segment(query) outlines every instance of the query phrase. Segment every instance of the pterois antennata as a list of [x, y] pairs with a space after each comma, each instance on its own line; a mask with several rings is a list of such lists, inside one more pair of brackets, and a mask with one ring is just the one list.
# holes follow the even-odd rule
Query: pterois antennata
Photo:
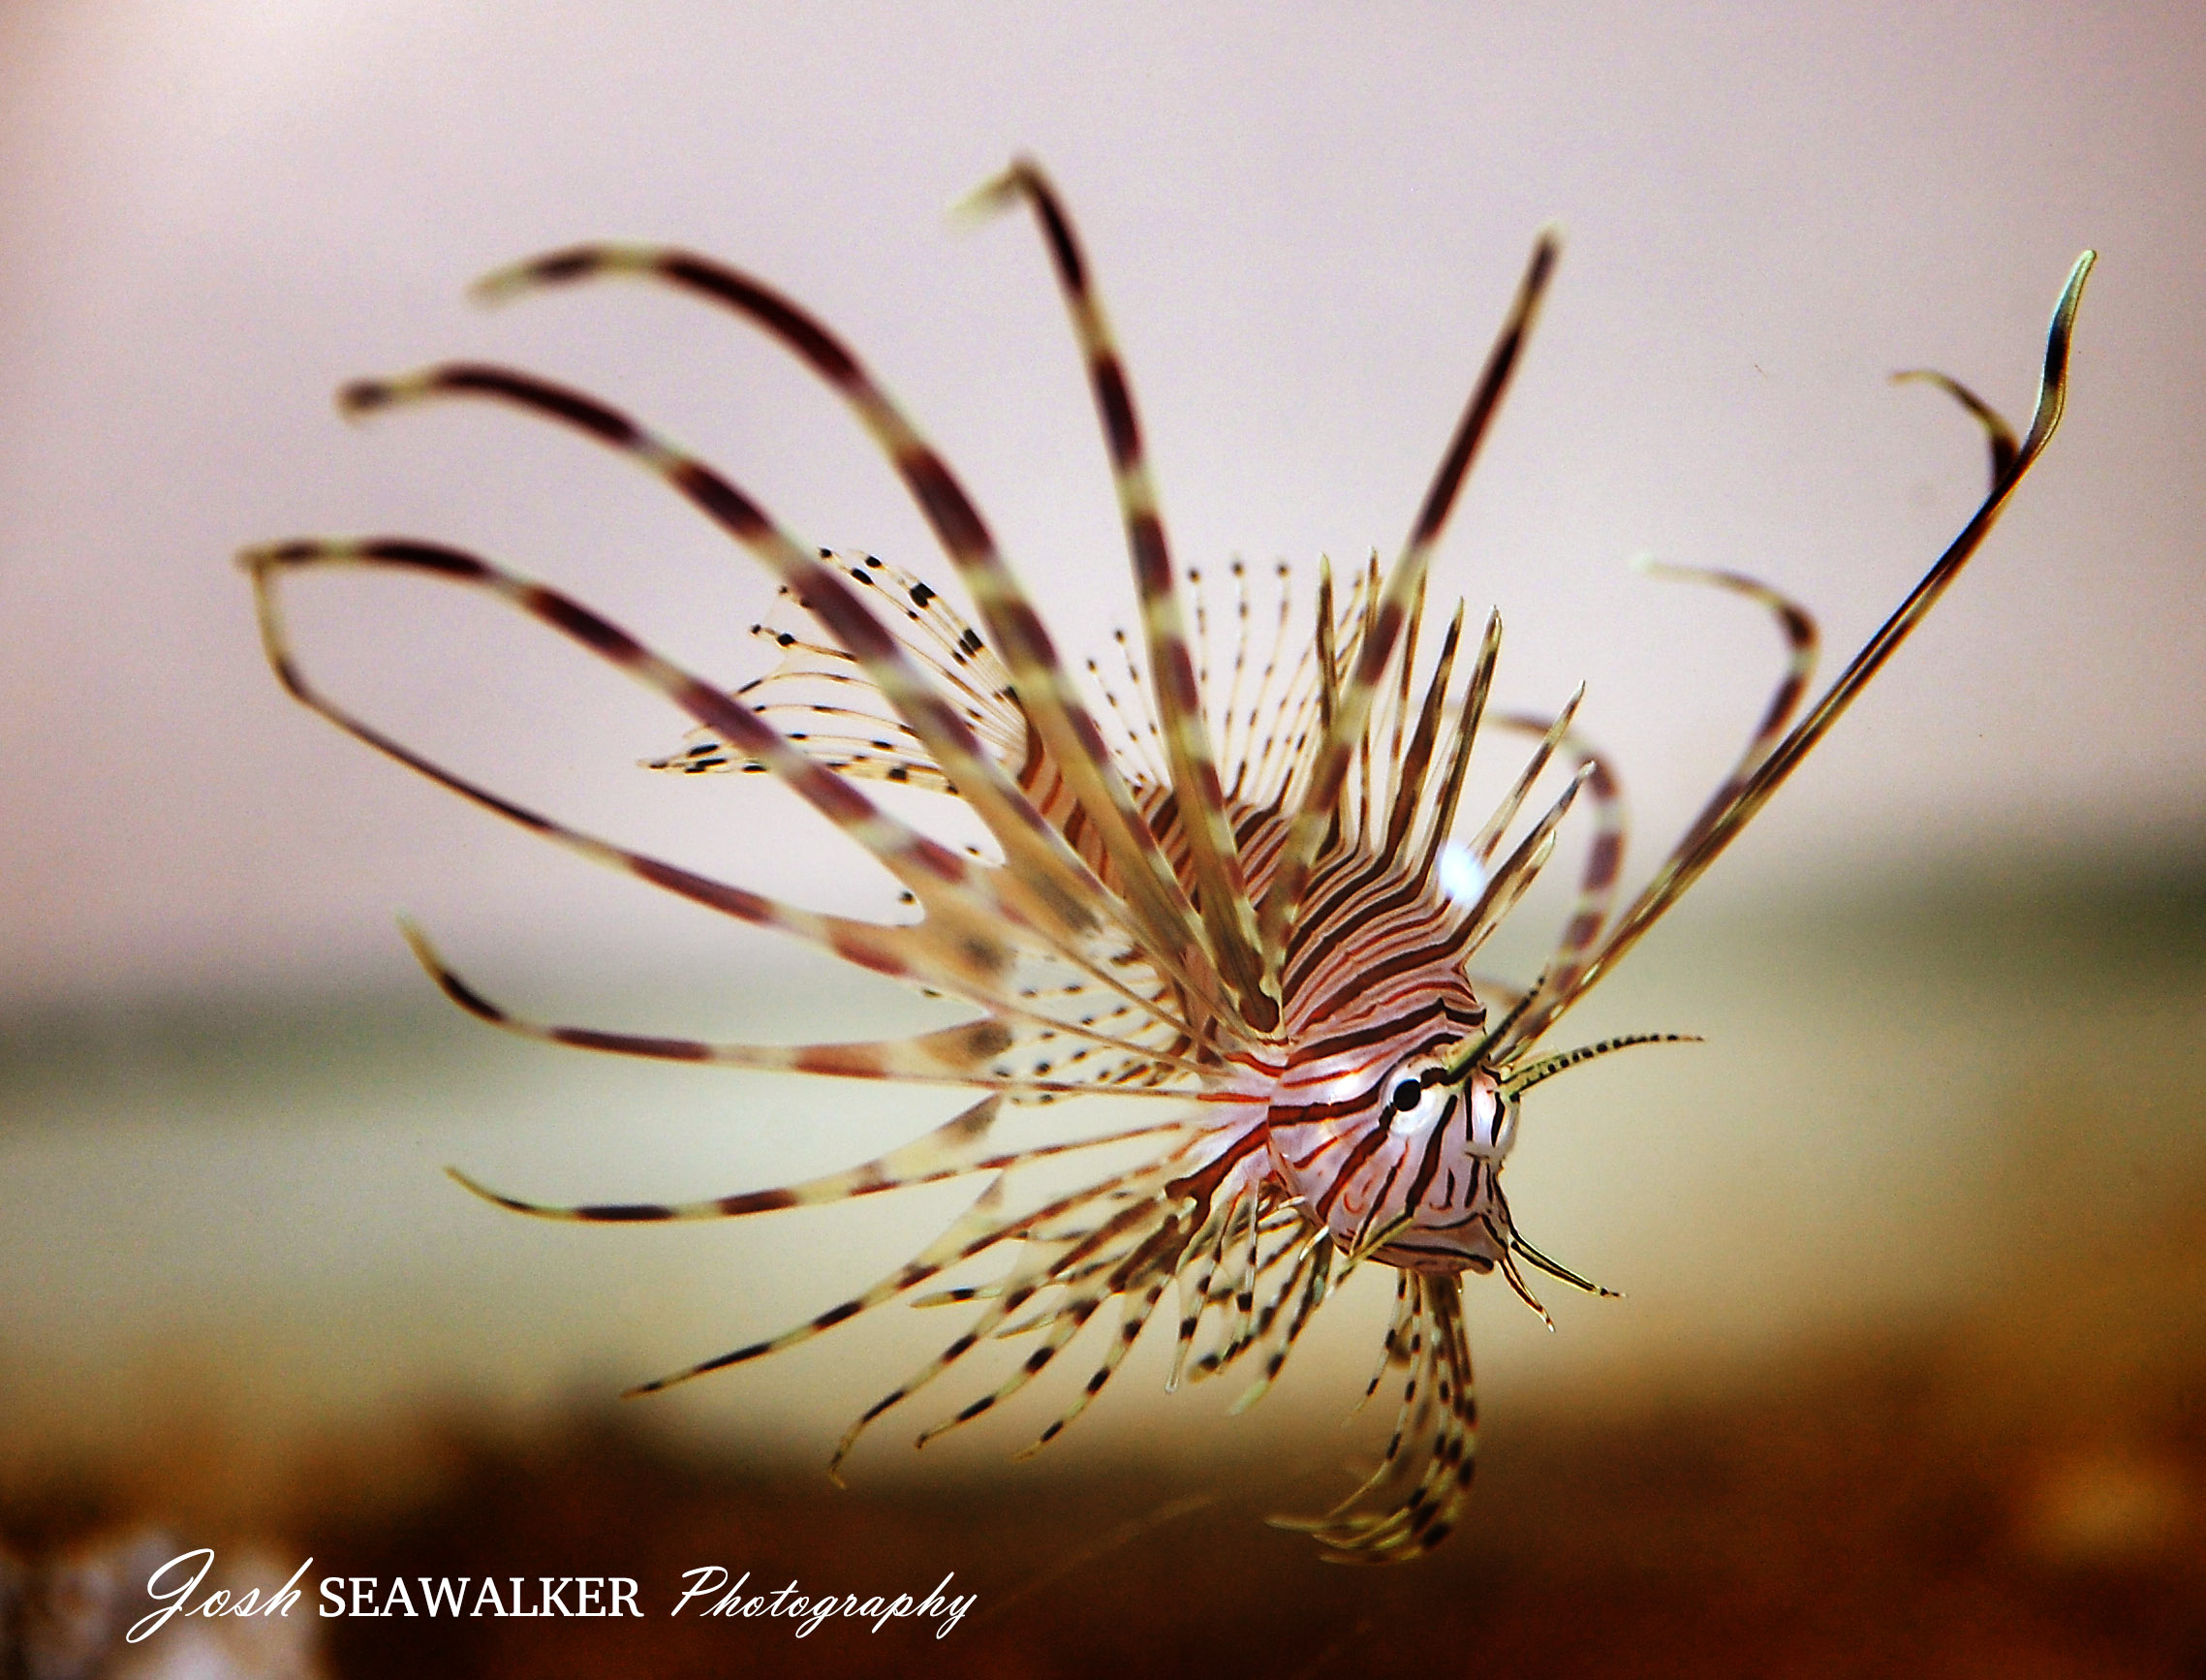
[[[1571, 729], [1575, 700], [1551, 719], [1488, 716], [1500, 620], [1467, 645], [1459, 606], [1421, 670], [1416, 650], [1431, 554], [1519, 359], [1558, 256], [1553, 234], [1538, 238], [1513, 303], [1393, 567], [1367, 566], [1341, 590], [1320, 570], [1311, 630], [1289, 637], [1290, 590], [1252, 656], [1245, 579], [1228, 698], [1206, 698], [1125, 375], [1073, 229], [1042, 174], [1019, 163], [976, 199], [1033, 209], [1052, 259], [1101, 415], [1138, 594], [1147, 705], [1095, 711], [959, 481], [841, 341], [792, 300], [745, 273], [675, 249], [585, 245], [524, 263], [482, 283], [489, 297], [616, 274], [663, 283], [733, 312], [797, 357], [849, 404], [915, 498], [979, 612], [970, 625], [925, 581], [878, 560], [807, 546], [728, 478], [593, 397], [508, 368], [459, 362], [345, 389], [349, 414], [442, 396], [488, 397], [575, 429], [654, 472], [778, 576], [780, 668], [733, 694], [670, 663], [576, 601], [448, 544], [399, 538], [295, 541], [248, 551], [268, 659], [289, 691], [344, 730], [464, 796], [593, 860], [975, 1009], [965, 1023], [898, 1040], [781, 1046], [708, 1042], [530, 1023], [482, 997], [409, 929], [423, 965], [463, 1009], [520, 1035], [642, 1057], [948, 1086], [985, 1094], [942, 1127], [874, 1161], [811, 1181], [684, 1203], [544, 1207], [460, 1181], [504, 1207], [547, 1218], [625, 1222], [731, 1218], [974, 1174], [985, 1187], [941, 1237], [876, 1286], [797, 1326], [642, 1385], [638, 1393], [789, 1348], [894, 1297], [977, 1304], [962, 1333], [862, 1415], [836, 1450], [990, 1338], [1024, 1337], [1029, 1350], [1008, 1378], [919, 1439], [987, 1413], [1037, 1378], [1107, 1304], [1117, 1308], [1091, 1374], [1037, 1448], [1090, 1405], [1176, 1285], [1176, 1380], [1253, 1362], [1244, 1407], [1270, 1386], [1313, 1313], [1349, 1267], [1374, 1260], [1398, 1274], [1380, 1371], [1403, 1376], [1399, 1416], [1379, 1469], [1309, 1531], [1339, 1560], [1408, 1559], [1448, 1533], [1472, 1480], [1476, 1416], [1462, 1279], [1497, 1270], [1538, 1311], [1524, 1268], [1592, 1291], [1520, 1233], [1499, 1182], [1527, 1091], [1564, 1070], [1660, 1034], [1547, 1051], [1546, 1036], [1735, 837], [1907, 636], [1975, 550], [2060, 420], [2072, 322], [2093, 256], [2079, 258], [2055, 307], [2035, 416], [2023, 440], [1962, 386], [1929, 373], [1980, 421], [1990, 442], [1991, 487], [1965, 528], [1826, 693], [1803, 713], [1817, 641], [1806, 611], [1744, 576], [1671, 571], [1750, 598], [1774, 614], [1789, 657], [1745, 754], [1641, 892], [1614, 915], [1625, 841], [1613, 773]], [[321, 696], [287, 648], [276, 586], [288, 573], [330, 566], [423, 572], [494, 594], [672, 700], [698, 731], [663, 770], [770, 773], [880, 861], [917, 915], [902, 924], [813, 913], [576, 831], [433, 762]], [[1470, 978], [1466, 963], [1527, 889], [1581, 796], [1593, 818], [1575, 906], [1546, 967], [1524, 987]], [[1087, 1093], [1162, 1100], [1157, 1123], [1044, 1147], [1010, 1148], [996, 1131], [1001, 1106]], [[1468, 841], [1453, 838], [1468, 760], [1483, 724], [1524, 731], [1535, 744], [1511, 790]], [[986, 829], [996, 856], [966, 856], [912, 827], [862, 791], [865, 781], [903, 783], [959, 799]], [[1025, 1169], [1109, 1143], [1134, 1161], [1072, 1191], [1019, 1197]], [[1521, 824], [1529, 791], [1549, 764], [1573, 771], [1552, 804]], [[990, 1282], [949, 1286], [944, 1275], [985, 1254], [1009, 1260]]]

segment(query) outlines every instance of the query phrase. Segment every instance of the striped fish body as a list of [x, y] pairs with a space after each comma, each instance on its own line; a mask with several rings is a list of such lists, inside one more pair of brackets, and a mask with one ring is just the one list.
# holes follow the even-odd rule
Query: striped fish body
[[[1172, 1049], [1203, 1064], [1201, 1128], [1252, 1148], [1228, 1188], [1255, 1193], [1263, 1207], [1290, 1209], [1341, 1252], [1431, 1273], [1486, 1272], [1506, 1257], [1510, 1229], [1497, 1175], [1514, 1136], [1514, 1108], [1488, 1069], [1451, 1082], [1441, 1077], [1488, 1020], [1465, 969], [1466, 953], [1492, 926], [1439, 890], [1431, 843], [1450, 790], [1428, 785], [1431, 742], [1387, 767], [1394, 803], [1411, 822], [1385, 829], [1360, 797], [1348, 807], [1350, 836], [1336, 831], [1309, 877], [1308, 911], [1283, 956], [1279, 1025], [1262, 1035], [1183, 988], [1155, 987], [1158, 1002], [1197, 1027]], [[876, 558], [830, 554], [831, 563], [898, 600], [917, 602], [933, 621], [931, 638], [907, 628], [907, 646], [942, 684], [979, 685], [989, 698], [975, 716], [987, 739], [1020, 743], [1014, 773], [1024, 794], [1063, 831], [1108, 890], [1121, 891], [1118, 867], [1017, 706], [1015, 690], [978, 637], [929, 585]], [[1285, 685], [1293, 702], [1264, 739], [1260, 721], [1227, 710], [1213, 732], [1249, 745], [1227, 768], [1234, 786], [1258, 788], [1263, 799], [1225, 794], [1222, 805], [1253, 899], [1269, 889], [1291, 833], [1287, 790], [1307, 769], [1326, 677], [1316, 669], [1324, 644], [1313, 635]], [[886, 730], [886, 705], [791, 601], [756, 632], [784, 652], [780, 668], [746, 692], [761, 711], [810, 742], [861, 707]], [[1203, 890], [1173, 789], [1134, 769], [1127, 783], [1147, 830], [1192, 903]], [[947, 790], [939, 765], [872, 735], [842, 733], [834, 762], [844, 774]], [[699, 762], [759, 772], [708, 735], [655, 765], [693, 773]], [[1612, 847], [1594, 861], [1588, 884], [1597, 896], [1610, 887], [1621, 856]], [[1354, 646], [1368, 586], [1335, 629], [1337, 645]], [[1115, 756], [1131, 763], [1157, 722], [1144, 716]], [[1399, 684], [1372, 731], [1383, 745], [1401, 710]], [[1237, 695], [1252, 679], [1243, 643], [1226, 685]], [[1608, 825], [1621, 822], [1612, 781], [1600, 793]], [[1217, 1054], [1214, 1039], [1239, 1044], [1231, 1058]], [[959, 668], [943, 664], [944, 648], [964, 654]]]
[[1312, 927], [1306, 941], [1307, 977], [1286, 994], [1289, 1057], [1266, 1116], [1266, 1140], [1280, 1191], [1325, 1228], [1343, 1253], [1358, 1253], [1381, 1231], [1395, 1233], [1369, 1251], [1382, 1263], [1438, 1274], [1489, 1271], [1507, 1256], [1510, 1228], [1497, 1174], [1514, 1137], [1513, 1111], [1491, 1070], [1478, 1068], [1451, 1082], [1444, 1078], [1449, 1064], [1476, 1040], [1487, 1014], [1463, 971], [1447, 906], [1432, 890], [1381, 876], [1405, 901], [1362, 918], [1350, 912]]
[[[1476, 924], [1440, 893], [1435, 883], [1370, 850], [1349, 847], [1321, 861], [1310, 884], [1318, 913], [1299, 928], [1285, 964], [1280, 1026], [1275, 1039], [1252, 1044], [1243, 1059], [1205, 1079], [1210, 1092], [1241, 1101], [1202, 1111], [1204, 1127], [1239, 1137], [1261, 1135], [1265, 1171], [1256, 1183], [1264, 1204], [1290, 1208], [1344, 1254], [1365, 1252], [1381, 1263], [1433, 1273], [1488, 1272], [1506, 1256], [1510, 1229], [1497, 1175], [1514, 1138], [1515, 1106], [1487, 1069], [1450, 1085], [1439, 1076], [1476, 1038], [1488, 1015], [1464, 969], [1464, 949]], [[1257, 894], [1268, 885], [1289, 826], [1281, 811], [1228, 801], [1227, 807]], [[1187, 859], [1168, 791], [1135, 783], [1134, 792], [1167, 858], [1184, 871]], [[1375, 1232], [1397, 1233], [1375, 1247], [1367, 1246]]]

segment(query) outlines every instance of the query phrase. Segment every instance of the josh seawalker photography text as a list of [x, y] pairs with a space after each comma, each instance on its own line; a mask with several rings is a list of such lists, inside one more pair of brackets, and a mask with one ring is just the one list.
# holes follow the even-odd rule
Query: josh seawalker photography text
[[[643, 1617], [637, 1579], [626, 1576], [393, 1577], [331, 1575], [320, 1578], [315, 1612], [322, 1617]], [[975, 1604], [978, 1594], [949, 1595], [953, 1572], [923, 1597], [831, 1592], [808, 1597], [794, 1579], [775, 1591], [749, 1591], [750, 1571], [732, 1578], [723, 1566], [706, 1565], [682, 1572], [683, 1589], [668, 1614], [790, 1620], [796, 1637], [805, 1637], [830, 1618], [853, 1618], [878, 1633], [891, 1621], [912, 1617], [938, 1622], [934, 1637], [943, 1638]], [[161, 1606], [134, 1623], [125, 1639], [134, 1644], [153, 1635], [173, 1617], [287, 1616], [302, 1600], [300, 1583], [315, 1560], [307, 1558], [280, 1589], [264, 1597], [257, 1588], [233, 1594], [219, 1588], [194, 1598], [215, 1565], [214, 1549], [203, 1546], [170, 1559], [147, 1579], [146, 1593]]]

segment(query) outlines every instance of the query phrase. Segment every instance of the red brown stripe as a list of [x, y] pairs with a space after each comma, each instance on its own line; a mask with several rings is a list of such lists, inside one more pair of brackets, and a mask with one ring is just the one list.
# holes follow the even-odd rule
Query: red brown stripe
[[573, 1046], [671, 1061], [701, 1062], [712, 1059], [709, 1046], [692, 1040], [619, 1034], [585, 1028], [561, 1026], [548, 1029], [546, 1036], [555, 1041]]
[[905, 449], [894, 461], [919, 502], [925, 516], [954, 562], [967, 564], [993, 552], [993, 540], [980, 516], [940, 458], [922, 446]]

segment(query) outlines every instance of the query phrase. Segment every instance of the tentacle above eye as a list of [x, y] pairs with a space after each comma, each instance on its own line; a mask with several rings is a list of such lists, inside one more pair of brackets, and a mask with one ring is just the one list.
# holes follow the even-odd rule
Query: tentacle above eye
[[1503, 1092], [1510, 1098], [1517, 1097], [1556, 1074], [1586, 1062], [1626, 1048], [1658, 1043], [1683, 1043], [1702, 1042], [1697, 1035], [1644, 1033], [1621, 1036], [1511, 1066], [1502, 1083]]

